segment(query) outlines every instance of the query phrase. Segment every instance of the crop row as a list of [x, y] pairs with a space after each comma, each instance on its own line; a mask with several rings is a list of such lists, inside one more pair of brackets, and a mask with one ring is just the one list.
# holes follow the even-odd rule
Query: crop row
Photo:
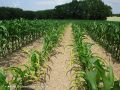
[[92, 38], [94, 40], [103, 46], [107, 51], [111, 53], [113, 57], [117, 59], [119, 62], [120, 58], [120, 22], [113, 22], [97, 21], [82, 21], [84, 22], [77, 23], [86, 29], [88, 33]]
[[55, 28], [59, 26], [57, 25], [59, 25], [57, 21], [43, 20], [27, 20], [21, 19], [19, 20], [15, 20], [5, 21], [1, 21], [0, 24], [0, 57], [3, 57], [7, 55], [8, 54], [10, 54], [18, 49], [19, 49], [23, 46], [28, 45], [26, 44], [30, 43], [38, 38], [43, 36], [45, 33], [46, 32], [50, 30], [54, 27]]
[[120, 89], [119, 82], [120, 81], [116, 81], [114, 76], [112, 67], [110, 66], [106, 66], [104, 62], [102, 62], [103, 60], [99, 57], [96, 56], [92, 53], [91, 48], [92, 44], [90, 43], [84, 42], [84, 40], [86, 32], [85, 28], [84, 28], [79, 25], [74, 24], [73, 27], [74, 42], [74, 46], [75, 58], [73, 60], [73, 66], [72, 70], [74, 71], [75, 78], [72, 83], [73, 83], [73, 87], [77, 87], [78, 89], [79, 90], [118, 90]]
[[[59, 22], [55, 27], [55, 24], [53, 28], [53, 26], [49, 27], [48, 31], [43, 32], [46, 34], [43, 37], [43, 41], [44, 41], [42, 50], [40, 52], [38, 51], [33, 50], [29, 51], [25, 51], [27, 52], [29, 57], [28, 62], [28, 64], [23, 65], [19, 67], [12, 67], [12, 66], [10, 67], [5, 69], [1, 68], [0, 69], [0, 90], [12, 90], [14, 89], [9, 87], [12, 86], [10, 87], [16, 86], [14, 87], [16, 90], [20, 90], [24, 88], [25, 90], [25, 87], [37, 81], [41, 81], [39, 82], [44, 83], [46, 82], [46, 76], [48, 76], [49, 78], [48, 72], [50, 69], [49, 65], [46, 63], [50, 60], [50, 56], [51, 56], [54, 49], [59, 41], [61, 36], [64, 31], [64, 29], [65, 23], [63, 22]], [[10, 75], [12, 79], [8, 78], [9, 74]], [[53, 25], [52, 23], [51, 25]]]

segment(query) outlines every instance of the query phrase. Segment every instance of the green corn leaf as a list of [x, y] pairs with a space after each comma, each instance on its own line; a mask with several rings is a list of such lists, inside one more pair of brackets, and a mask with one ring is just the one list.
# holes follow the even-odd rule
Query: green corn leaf
[[113, 88], [114, 82], [114, 76], [112, 67], [110, 67], [112, 66], [108, 67], [108, 72], [104, 78], [103, 76], [104, 89], [105, 90], [111, 90], [112, 86]]
[[90, 86], [91, 87], [87, 87], [91, 90], [98, 90], [96, 80], [97, 72], [95, 71], [86, 71], [86, 73], [85, 77], [88, 82], [88, 83]]

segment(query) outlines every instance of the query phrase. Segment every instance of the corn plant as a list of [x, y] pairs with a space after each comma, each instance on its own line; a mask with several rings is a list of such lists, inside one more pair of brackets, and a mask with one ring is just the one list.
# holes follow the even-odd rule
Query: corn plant
[[28, 75], [27, 77], [27, 71], [25, 70], [20, 69], [22, 68], [16, 67], [10, 67], [9, 70], [10, 70], [12, 75], [13, 75], [12, 78], [12, 82], [11, 80], [12, 85], [15, 85], [16, 90], [21, 90], [22, 86], [25, 86], [25, 83], [27, 80]]
[[6, 52], [5, 52], [7, 44], [8, 44], [7, 39], [8, 35], [9, 35], [7, 30], [5, 26], [1, 25], [0, 28], [0, 57], [5, 56]]
[[44, 78], [45, 74], [46, 74], [44, 69], [47, 69], [45, 68], [44, 67], [44, 62], [42, 56], [41, 58], [41, 53], [37, 51], [31, 50], [33, 51], [29, 51], [28, 53], [29, 57], [29, 61], [30, 65], [25, 65], [25, 68], [26, 66], [28, 70], [29, 68], [29, 74], [33, 79], [33, 76], [35, 80], [41, 80], [41, 82], [45, 82]]
[[6, 78], [6, 73], [1, 67], [0, 70], [0, 90], [10, 90], [10, 85]]

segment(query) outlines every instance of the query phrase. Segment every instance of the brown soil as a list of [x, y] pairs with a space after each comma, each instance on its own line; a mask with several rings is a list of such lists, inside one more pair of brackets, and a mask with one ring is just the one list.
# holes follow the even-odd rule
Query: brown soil
[[33, 49], [34, 50], [39, 50], [37, 51], [41, 50], [42, 46], [42, 40], [39, 39], [34, 42], [24, 47], [20, 50], [19, 51], [12, 54], [6, 57], [7, 58], [0, 59], [0, 67], [6, 67], [15, 66], [19, 66], [24, 64], [27, 63], [28, 59], [27, 61], [28, 55], [29, 54], [26, 54], [23, 50], [29, 51]]
[[60, 47], [56, 48], [55, 51], [60, 52], [60, 53], [55, 56], [57, 57], [52, 56], [54, 57], [51, 57], [51, 59], [53, 63], [49, 64], [52, 70], [50, 74], [50, 79], [47, 78], [47, 81], [45, 86], [45, 90], [69, 90], [70, 86], [70, 79], [71, 77], [70, 76], [72, 75], [68, 74], [66, 76], [67, 70], [68, 72], [70, 67], [69, 64], [71, 56], [72, 47], [70, 46], [72, 43], [72, 31], [71, 24], [67, 26], [66, 29], [66, 30], [63, 37], [62, 36], [62, 41], [60, 43]]
[[118, 60], [115, 60], [115, 59], [111, 57], [111, 54], [107, 52], [104, 48], [101, 47], [103, 46], [101, 46], [94, 41], [93, 41], [89, 35], [85, 35], [85, 37], [84, 41], [90, 43], [94, 44], [91, 49], [94, 54], [99, 57], [103, 59], [103, 60], [106, 64], [107, 65], [111, 65], [113, 68], [114, 73], [117, 79], [120, 79], [120, 63], [116, 62]]

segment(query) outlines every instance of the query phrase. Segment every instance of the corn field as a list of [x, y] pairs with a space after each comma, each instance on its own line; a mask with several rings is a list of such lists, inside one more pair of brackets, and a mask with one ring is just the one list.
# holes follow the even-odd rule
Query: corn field
[[[101, 58], [93, 53], [91, 47], [92, 49], [93, 44], [85, 42], [84, 43], [85, 35], [90, 35], [93, 40], [97, 42], [104, 48], [109, 52], [111, 53], [112, 57], [118, 59], [116, 60], [120, 61], [120, 22], [95, 21], [87, 21], [60, 20], [27, 20], [22, 19], [18, 20], [0, 21], [0, 58], [4, 58], [16, 51], [36, 40], [40, 38], [43, 38], [43, 46], [41, 51], [33, 50], [27, 51], [23, 51], [28, 54], [27, 62], [30, 64], [25, 64], [19, 67], [12, 66], [5, 68], [1, 67], [0, 70], [0, 90], [13, 90], [10, 86], [14, 85], [15, 86], [14, 90], [22, 90], [22, 89], [26, 90], [25, 86], [27, 86], [31, 84], [33, 84], [38, 81], [41, 83], [46, 83], [46, 77], [50, 77], [48, 73], [50, 70], [51, 72], [51, 66], [49, 66], [48, 62], [51, 61], [50, 58], [55, 55], [55, 48], [59, 46], [60, 48], [60, 44], [62, 37], [64, 35], [66, 24], [67, 26], [70, 21], [72, 23], [73, 45], [71, 45], [73, 48], [74, 58], [71, 59], [72, 67], [70, 71], [73, 71], [74, 75], [73, 73], [74, 78], [71, 82], [71, 90], [120, 90], [120, 82], [116, 77], [114, 73], [113, 67], [111, 65], [107, 66], [102, 58]], [[8, 78], [8, 73], [9, 74], [13, 77], [10, 81]], [[20, 68], [24, 66], [24, 69]]]

